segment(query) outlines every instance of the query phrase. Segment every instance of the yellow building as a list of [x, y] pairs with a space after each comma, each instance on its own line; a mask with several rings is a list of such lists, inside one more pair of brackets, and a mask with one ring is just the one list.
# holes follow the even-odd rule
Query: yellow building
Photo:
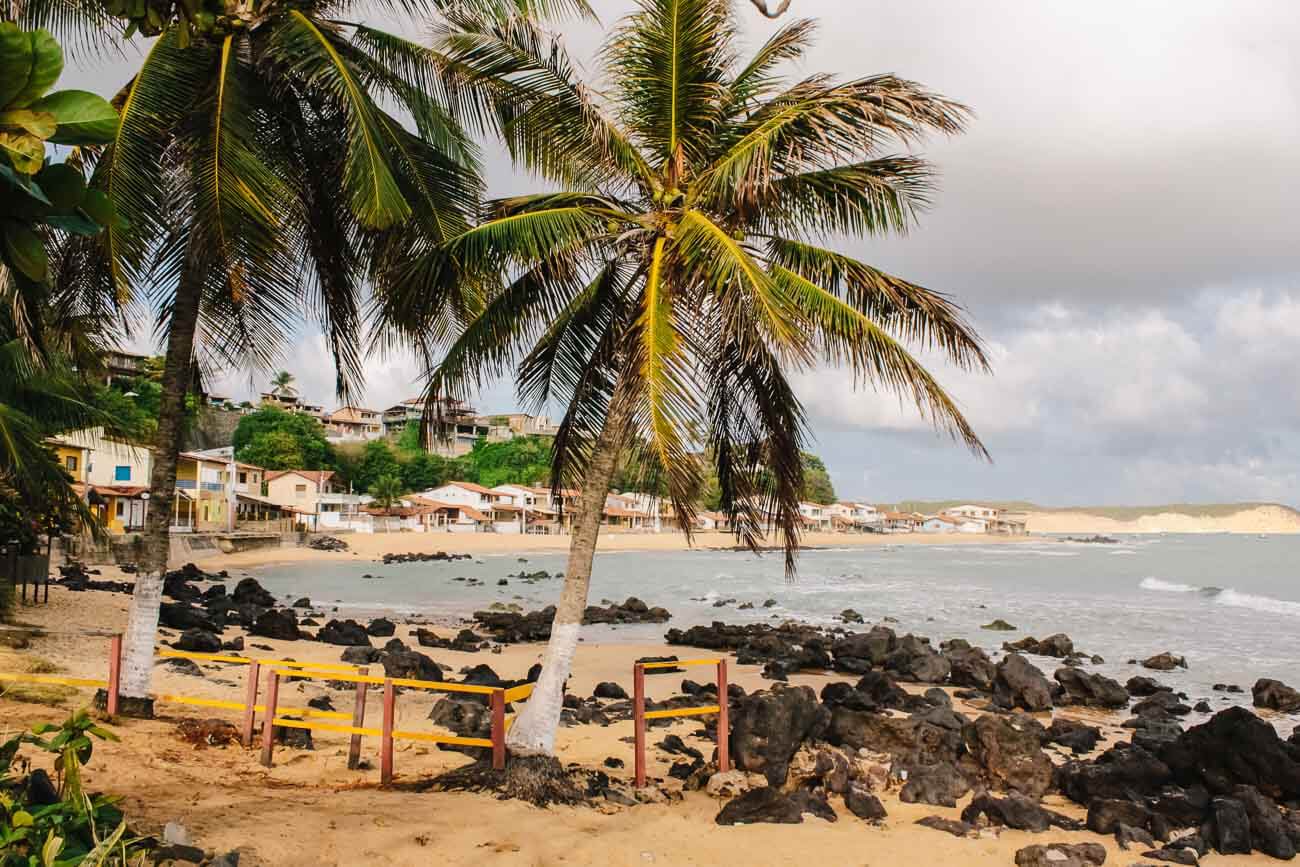
[[87, 479], [87, 471], [90, 449], [85, 446], [61, 439], [52, 439], [46, 441], [55, 453], [61, 466], [68, 472], [74, 483], [85, 483]]

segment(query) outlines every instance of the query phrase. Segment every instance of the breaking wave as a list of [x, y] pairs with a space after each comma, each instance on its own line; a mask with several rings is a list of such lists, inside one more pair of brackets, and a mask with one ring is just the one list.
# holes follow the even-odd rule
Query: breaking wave
[[1214, 603], [1232, 607], [1244, 608], [1267, 613], [1300, 616], [1300, 602], [1241, 592], [1233, 589], [1210, 586], [1203, 587], [1166, 581], [1153, 577], [1146, 577], [1139, 584], [1139, 588], [1150, 591], [1180, 593], [1196, 593], [1213, 600]]

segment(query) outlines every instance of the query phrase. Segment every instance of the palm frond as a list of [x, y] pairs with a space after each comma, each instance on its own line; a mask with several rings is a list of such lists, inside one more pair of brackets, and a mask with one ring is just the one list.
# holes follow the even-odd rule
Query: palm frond
[[918, 213], [928, 207], [933, 189], [934, 170], [927, 161], [907, 156], [891, 156], [779, 178], [765, 187], [745, 187], [739, 193], [753, 197], [730, 202], [731, 207], [749, 225], [757, 230], [775, 233], [809, 233], [862, 237], [892, 233], [905, 234], [915, 223]]
[[868, 317], [830, 292], [793, 272], [779, 268], [774, 271], [774, 280], [802, 311], [807, 319], [816, 329], [826, 358], [833, 363], [848, 365], [855, 373], [871, 383], [912, 399], [920, 413], [934, 424], [965, 444], [975, 454], [988, 459], [988, 452], [954, 400], [925, 368], [897, 341]]
[[809, 244], [786, 239], [772, 238], [769, 244], [769, 261], [828, 291], [902, 340], [942, 352], [948, 361], [961, 368], [990, 372], [987, 356], [978, 334], [965, 318], [962, 309], [946, 296], [888, 274], [845, 255]]
[[700, 190], [716, 196], [747, 188], [764, 188], [778, 178], [826, 169], [845, 162], [859, 162], [888, 143], [915, 144], [931, 133], [955, 134], [963, 130], [969, 111], [965, 106], [930, 92], [917, 83], [890, 76], [877, 76], [837, 85], [825, 76], [814, 76], [769, 99], [742, 121], [732, 125], [722, 139], [723, 149], [701, 175]]
[[459, 108], [457, 116], [474, 118], [481, 128], [493, 128], [500, 134], [517, 162], [566, 187], [649, 184], [650, 169], [629, 136], [603, 113], [590, 90], [576, 79], [573, 62], [560, 41], [546, 36], [532, 19], [518, 16], [501, 21], [484, 21], [481, 17], [453, 14], [437, 33], [438, 64]]
[[617, 87], [619, 111], [628, 126], [653, 154], [652, 163], [666, 173], [671, 188], [685, 172], [685, 164], [704, 160], [714, 127], [719, 122], [727, 72], [733, 61], [730, 49], [734, 28], [729, 0], [640, 0], [640, 11], [630, 16], [614, 33], [602, 54]]
[[347, 112], [349, 150], [345, 170], [345, 188], [357, 219], [368, 228], [385, 229], [406, 219], [411, 215], [411, 207], [401, 192], [390, 162], [389, 142], [379, 121], [377, 108], [361, 83], [358, 71], [344, 60], [345, 43], [336, 31], [327, 29], [298, 10], [291, 10], [277, 22], [269, 49], [307, 89], [325, 93]]
[[684, 214], [675, 239], [684, 270], [690, 280], [705, 287], [716, 297], [729, 293], [741, 293], [748, 301], [753, 315], [768, 336], [793, 363], [808, 363], [811, 359], [801, 327], [800, 313], [776, 287], [762, 264], [733, 237], [699, 211], [689, 210]]

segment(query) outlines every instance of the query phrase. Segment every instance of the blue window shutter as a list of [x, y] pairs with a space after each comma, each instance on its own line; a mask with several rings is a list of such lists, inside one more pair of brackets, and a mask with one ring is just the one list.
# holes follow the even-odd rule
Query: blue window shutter
[[119, 465], [115, 467], [115, 481], [122, 482], [129, 482], [131, 479], [131, 467], [128, 465]]

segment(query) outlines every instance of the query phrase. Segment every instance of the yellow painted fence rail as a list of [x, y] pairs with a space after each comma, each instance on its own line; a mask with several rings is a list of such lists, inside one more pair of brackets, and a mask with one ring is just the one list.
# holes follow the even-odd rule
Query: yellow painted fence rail
[[[246, 748], [252, 748], [257, 714], [262, 713], [262, 765], [272, 766], [276, 727], [326, 731], [351, 735], [348, 766], [352, 770], [359, 766], [361, 737], [381, 737], [381, 781], [386, 786], [393, 780], [393, 740], [402, 739], [491, 749], [494, 769], [504, 769], [506, 756], [505, 739], [511, 720], [506, 717], [506, 705], [529, 698], [535, 685], [529, 682], [508, 688], [470, 684], [372, 676], [367, 668], [344, 664], [317, 663], [160, 649], [156, 655], [165, 659], [180, 659], [248, 666], [244, 701], [172, 694], [155, 694], [153, 700], [159, 702], [242, 711], [241, 741]], [[487, 698], [491, 711], [490, 738], [475, 738], [420, 732], [394, 730], [396, 695], [398, 687], [433, 691], [479, 695]], [[355, 701], [352, 713], [285, 706], [278, 703], [280, 678], [319, 679], [355, 684]], [[108, 716], [116, 716], [119, 710], [122, 645], [121, 634], [85, 633], [109, 638], [108, 675], [106, 680], [39, 674], [0, 672], [0, 682], [22, 682], [104, 688]], [[369, 686], [383, 686], [383, 719], [381, 728], [365, 727], [365, 706]], [[258, 704], [262, 669], [266, 669], [265, 702]], [[332, 720], [349, 723], [317, 722], [310, 720]]]

